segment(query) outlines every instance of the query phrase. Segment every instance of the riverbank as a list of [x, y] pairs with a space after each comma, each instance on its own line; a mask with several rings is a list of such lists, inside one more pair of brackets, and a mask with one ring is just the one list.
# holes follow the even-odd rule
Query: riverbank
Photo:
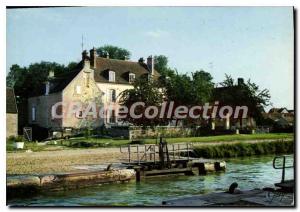
[[[127, 145], [131, 144], [131, 141], [127, 139], [107, 138], [89, 138], [80, 137], [76, 138], [72, 138], [67, 140], [52, 140], [45, 143], [25, 142], [25, 149], [16, 151], [14, 147], [14, 143], [7, 141], [6, 148], [7, 152], [23, 152], [27, 150], [34, 151], [34, 152], [41, 151], [52, 151], [57, 150], [86, 148], [113, 147], [119, 147], [123, 145]], [[267, 133], [265, 134], [249, 134], [227, 135], [212, 136], [190, 137], [186, 137], [166, 138], [168, 143], [186, 143], [184, 142], [192, 143], [195, 145], [199, 145], [207, 143], [214, 143], [216, 144], [226, 142], [254, 141], [266, 140], [283, 139], [294, 139], [294, 133]], [[155, 144], [157, 141], [157, 139], [142, 139], [138, 141], [141, 144]]]
[[294, 140], [277, 140], [270, 142], [271, 141], [259, 142], [247, 142], [249, 143], [240, 142], [232, 144], [208, 145], [197, 146], [193, 149], [195, 154], [194, 157], [205, 158], [221, 158], [242, 157], [256, 155], [279, 154], [289, 154], [294, 153], [295, 148], [294, 147]]
[[[29, 152], [10, 152], [6, 154], [7, 159], [6, 161], [7, 166], [6, 170], [8, 175], [31, 174], [40, 174], [63, 173], [77, 172], [78, 170], [85, 169], [87, 165], [90, 166], [104, 164], [102, 165], [107, 165], [111, 163], [118, 163], [123, 162], [126, 156], [120, 153], [120, 149], [115, 147], [116, 148], [92, 148], [64, 149], [52, 149], [47, 151]], [[227, 142], [223, 141], [217, 144], [216, 146], [216, 142], [208, 142], [204, 144], [197, 143], [197, 145], [194, 144], [196, 148], [200, 147], [203, 145], [205, 145], [206, 150], [222, 145], [236, 144], [236, 142], [231, 141]], [[242, 143], [257, 143], [274, 142], [279, 141], [276, 139], [270, 139], [266, 140], [246, 140]], [[292, 141], [290, 139], [283, 141]]]

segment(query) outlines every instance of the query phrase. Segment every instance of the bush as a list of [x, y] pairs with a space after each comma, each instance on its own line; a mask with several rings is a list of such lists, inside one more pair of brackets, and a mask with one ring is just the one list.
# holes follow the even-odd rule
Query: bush
[[25, 142], [25, 140], [23, 136], [9, 136], [7, 139], [8, 142]]
[[80, 142], [73, 143], [70, 145], [71, 147], [76, 148], [82, 148], [93, 147], [96, 145], [93, 143], [82, 141], [78, 141]]
[[130, 145], [131, 144], [145, 144], [145, 140], [135, 140], [131, 141]]
[[196, 157], [211, 158], [227, 158], [232, 157], [249, 156], [253, 155], [276, 154], [285, 154], [294, 152], [294, 141], [276, 141], [274, 142], [269, 142], [247, 143], [226, 144], [211, 146], [203, 146], [195, 147], [194, 152]]

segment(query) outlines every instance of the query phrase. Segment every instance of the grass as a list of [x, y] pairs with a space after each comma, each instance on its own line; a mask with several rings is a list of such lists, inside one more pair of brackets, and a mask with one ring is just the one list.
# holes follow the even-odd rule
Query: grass
[[[53, 144], [54, 141], [58, 144], [54, 145], [38, 145], [34, 142], [25, 142], [25, 150], [28, 149], [32, 150], [32, 151], [55, 150], [55, 147], [74, 148], [87, 148], [110, 147], [119, 147], [119, 146], [131, 144], [131, 141], [127, 139], [121, 139], [99, 138], [73, 138], [68, 140], [62, 140], [52, 141], [48, 144]], [[229, 135], [210, 136], [202, 137], [188, 137], [168, 138], [165, 140], [169, 143], [182, 143], [186, 142], [197, 143], [223, 142], [245, 141], [248, 140], [261, 140], [284, 139], [293, 139], [294, 134], [290, 133], [270, 133], [266, 134], [251, 134]], [[157, 139], [141, 139], [142, 143], [147, 144], [155, 144]], [[16, 151], [13, 146], [13, 142], [7, 142], [7, 151]], [[25, 151], [23, 150], [16, 150], [19, 151]]]
[[277, 154], [285, 154], [294, 152], [294, 140], [282, 141], [278, 141], [270, 142], [248, 143], [223, 144], [221, 145], [199, 146], [194, 148], [195, 157], [212, 158], [222, 158], [239, 157], [256, 155]]
[[[229, 142], [236, 141], [251, 140], [255, 140], [288, 139], [292, 139], [294, 135], [290, 133], [269, 133], [267, 134], [251, 134], [229, 135], [210, 136], [202, 137], [188, 137], [170, 138], [166, 138], [168, 143], [181, 143], [188, 142], [195, 143], [199, 142], [203, 143], [216, 142]], [[118, 147], [122, 145], [126, 145], [131, 144], [131, 141], [127, 139], [120, 140], [103, 138], [99, 139], [93, 138], [85, 139], [87, 138], [77, 138], [69, 140], [63, 141], [62, 140], [62, 144], [71, 147], [81, 147], [73, 144], [80, 142], [90, 143], [91, 145], [88, 147]], [[141, 139], [141, 143], [146, 144], [155, 144], [157, 139]], [[82, 143], [82, 147], [87, 147]]]
[[[295, 135], [291, 133], [269, 133], [267, 134], [249, 134], [229, 135], [210, 136], [202, 137], [194, 137], [174, 138], [168, 138], [166, 139], [168, 143], [172, 143], [191, 142], [229, 142], [233, 141], [254, 140], [258, 140], [279, 139], [292, 139]], [[146, 143], [155, 143], [155, 139], [146, 139]]]

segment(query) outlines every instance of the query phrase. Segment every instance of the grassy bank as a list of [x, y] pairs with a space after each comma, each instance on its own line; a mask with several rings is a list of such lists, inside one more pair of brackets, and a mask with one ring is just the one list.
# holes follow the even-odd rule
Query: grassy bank
[[[118, 147], [123, 145], [127, 145], [131, 144], [131, 141], [127, 139], [100, 138], [99, 138], [74, 138], [67, 140], [62, 140], [52, 141], [47, 145], [39, 145], [34, 142], [25, 142], [25, 150], [29, 149], [33, 151], [56, 150], [62, 149], [85, 148], [90, 148], [113, 147]], [[229, 135], [212, 136], [198, 137], [188, 137], [168, 138], [165, 140], [169, 143], [179, 143], [190, 142], [195, 144], [200, 143], [205, 143], [228, 142], [234, 142], [256, 140], [265, 140], [288, 139], [293, 139], [294, 134], [290, 133], [270, 133], [266, 134], [251, 134]], [[156, 139], [141, 139], [140, 144], [156, 144]], [[7, 142], [6, 147], [7, 151], [15, 151], [13, 142]], [[23, 149], [18, 151], [24, 151]]]
[[[197, 143], [226, 142], [231, 142], [251, 140], [263, 140], [286, 139], [293, 139], [294, 134], [290, 133], [270, 133], [266, 134], [251, 134], [229, 135], [212, 136], [198, 137], [186, 137], [170, 138], [166, 138], [167, 143], [185, 143], [183, 142]], [[81, 146], [76, 144], [76, 142], [81, 142], [83, 141], [91, 144], [86, 146], [103, 147], [118, 147], [122, 145], [127, 145], [131, 143], [131, 141], [122, 139], [123, 140], [107, 139], [96, 139], [92, 138], [88, 139], [83, 138], [80, 138], [67, 141], [63, 141], [62, 144], [71, 147], [85, 147], [83, 142]], [[155, 139], [141, 139], [140, 144], [154, 144], [158, 141]]]
[[275, 154], [285, 154], [294, 152], [294, 140], [286, 141], [282, 141], [278, 140], [278, 141], [269, 142], [247, 143], [241, 143], [243, 142], [232, 144], [213, 145], [207, 146], [201, 146], [195, 147], [194, 151], [196, 157], [211, 158], [220, 158], [239, 157], [256, 155]]

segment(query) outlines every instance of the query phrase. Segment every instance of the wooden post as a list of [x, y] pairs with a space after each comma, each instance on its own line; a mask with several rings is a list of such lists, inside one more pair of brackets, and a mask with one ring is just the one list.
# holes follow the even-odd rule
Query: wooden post
[[216, 162], [214, 163], [215, 171], [220, 171], [221, 169], [220, 162]]
[[135, 169], [136, 173], [136, 182], [140, 182], [141, 178], [141, 175], [140, 168], [137, 168]]
[[128, 147], [128, 157], [129, 155], [128, 159], [129, 157], [129, 162], [131, 162], [131, 151], [130, 153], [131, 149], [129, 144]]
[[200, 175], [205, 175], [206, 174], [205, 163], [202, 162], [198, 164], [199, 174]]
[[283, 156], [283, 160], [282, 171], [282, 178], [281, 182], [284, 182], [285, 178], [285, 168], [286, 158], [287, 157]]
[[140, 164], [139, 150], [139, 145], [137, 145], [137, 154], [138, 160], [138, 164]]
[[189, 144], [187, 142], [187, 149], [188, 159], [189, 161]]

